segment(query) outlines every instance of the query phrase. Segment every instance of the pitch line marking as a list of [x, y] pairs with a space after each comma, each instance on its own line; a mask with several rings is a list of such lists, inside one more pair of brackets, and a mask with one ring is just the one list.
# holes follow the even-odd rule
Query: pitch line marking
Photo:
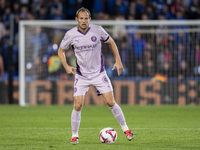
[[[71, 130], [71, 128], [45, 128], [29, 127], [25, 128], [27, 127], [7, 127], [3, 128], [5, 127], [0, 127], [0, 130], [8, 130], [12, 129], [17, 130], [15, 129], [24, 130]], [[132, 130], [200, 130], [200, 128], [129, 128]], [[80, 128], [80, 130], [99, 130], [102, 128]], [[122, 129], [120, 128], [113, 128], [116, 129]]]

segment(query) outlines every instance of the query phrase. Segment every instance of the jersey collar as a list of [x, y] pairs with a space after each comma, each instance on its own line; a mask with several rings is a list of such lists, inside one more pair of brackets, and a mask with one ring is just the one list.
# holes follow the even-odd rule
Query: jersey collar
[[78, 28], [77, 26], [77, 31], [84, 35], [86, 35], [90, 29], [92, 27], [90, 27], [85, 31], [87, 32], [83, 32], [78, 29]]

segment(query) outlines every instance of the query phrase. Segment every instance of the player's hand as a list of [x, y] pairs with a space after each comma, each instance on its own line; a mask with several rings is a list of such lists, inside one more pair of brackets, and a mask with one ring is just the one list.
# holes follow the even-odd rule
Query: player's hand
[[117, 68], [118, 76], [120, 76], [122, 69], [124, 72], [124, 70], [123, 66], [121, 62], [116, 62], [114, 65], [112, 70], [115, 70], [113, 69]]
[[70, 66], [69, 65], [66, 69], [67, 74], [71, 75], [75, 75], [74, 69], [75, 71], [77, 68]]

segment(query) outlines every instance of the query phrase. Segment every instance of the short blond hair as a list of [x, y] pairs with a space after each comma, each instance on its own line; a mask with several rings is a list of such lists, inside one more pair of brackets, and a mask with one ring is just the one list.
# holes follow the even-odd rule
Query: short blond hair
[[89, 16], [90, 17], [91, 17], [91, 13], [90, 12], [87, 8], [81, 7], [81, 8], [77, 10], [76, 15], [77, 18], [80, 11], [81, 12], [87, 12]]

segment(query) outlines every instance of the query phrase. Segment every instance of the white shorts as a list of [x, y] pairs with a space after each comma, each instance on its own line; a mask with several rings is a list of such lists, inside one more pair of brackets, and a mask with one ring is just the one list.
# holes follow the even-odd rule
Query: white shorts
[[89, 89], [90, 85], [94, 85], [92, 86], [96, 87], [97, 91], [97, 95], [101, 95], [101, 94], [113, 91], [113, 88], [111, 84], [110, 80], [107, 75], [105, 71], [101, 73], [98, 76], [91, 79], [88, 79], [82, 76], [77, 74], [75, 75], [74, 86], [74, 96], [76, 96], [85, 95]]

